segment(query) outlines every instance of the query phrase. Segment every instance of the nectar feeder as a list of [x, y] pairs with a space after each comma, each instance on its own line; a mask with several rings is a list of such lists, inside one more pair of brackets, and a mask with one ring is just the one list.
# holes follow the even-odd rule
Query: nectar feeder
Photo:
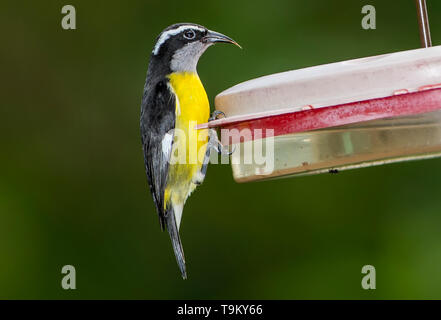
[[[289, 176], [321, 173], [404, 161], [437, 157], [441, 156], [441, 46], [431, 47], [430, 33], [425, 0], [416, 0], [420, 30], [421, 42], [424, 48], [334, 63], [270, 75], [244, 82], [222, 92], [215, 99], [215, 107], [227, 116], [197, 127], [227, 129], [227, 139], [222, 139], [222, 143], [231, 145], [232, 150], [231, 159], [233, 175], [237, 182], [243, 182]], [[257, 148], [262, 148], [266, 158], [271, 157], [271, 166], [246, 154]]]

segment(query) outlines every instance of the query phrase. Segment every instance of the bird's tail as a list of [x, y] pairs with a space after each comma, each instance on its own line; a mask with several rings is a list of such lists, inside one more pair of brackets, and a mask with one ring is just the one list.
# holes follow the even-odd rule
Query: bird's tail
[[166, 223], [167, 229], [171, 239], [176, 259], [182, 275], [183, 279], [187, 279], [185, 259], [184, 253], [179, 233], [178, 226], [173, 208], [173, 206], [169, 205], [171, 206], [167, 208], [167, 212], [165, 216]]

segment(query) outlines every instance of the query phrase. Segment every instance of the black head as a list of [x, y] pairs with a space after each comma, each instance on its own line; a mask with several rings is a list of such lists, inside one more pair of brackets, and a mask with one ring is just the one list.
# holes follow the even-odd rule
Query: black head
[[200, 57], [208, 47], [218, 42], [230, 43], [239, 46], [234, 40], [222, 34], [210, 30], [200, 25], [189, 23], [179, 23], [167, 27], [158, 37], [152, 52], [152, 60], [163, 65], [167, 65], [171, 72], [188, 71], [196, 71], [196, 66]]

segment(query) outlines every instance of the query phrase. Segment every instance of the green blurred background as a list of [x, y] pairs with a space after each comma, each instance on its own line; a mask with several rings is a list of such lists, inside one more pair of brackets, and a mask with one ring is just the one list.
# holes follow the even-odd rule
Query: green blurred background
[[[0, 160], [0, 298], [87, 299], [91, 298], [192, 299], [262, 298], [266, 299], [343, 298], [353, 299], [390, 298], [441, 298], [441, 159], [397, 164], [343, 172], [337, 175], [321, 175], [247, 184], [235, 184], [229, 165], [211, 165], [205, 183], [187, 202], [181, 230], [188, 266], [189, 280], [183, 281], [180, 277], [167, 233], [161, 233], [145, 177], [139, 130], [139, 109], [149, 54], [159, 31], [175, 22], [196, 22], [233, 37], [244, 49], [220, 45], [210, 49], [200, 60], [198, 71], [212, 102], [217, 93], [241, 81], [276, 72], [420, 47], [414, 1], [353, 1], [255, 1], [64, 1], [2, 1], [0, 5], [1, 63]], [[434, 45], [441, 43], [441, 1], [428, 0]], [[376, 5], [378, 29], [366, 31], [361, 28], [361, 7], [366, 4]], [[77, 291], [61, 290], [61, 267], [67, 264], [75, 265], [77, 273]], [[61, 7], [66, 4], [75, 5], [77, 12], [77, 30], [64, 31], [61, 27]], [[377, 268], [377, 290], [361, 290], [361, 269], [367, 263]]]

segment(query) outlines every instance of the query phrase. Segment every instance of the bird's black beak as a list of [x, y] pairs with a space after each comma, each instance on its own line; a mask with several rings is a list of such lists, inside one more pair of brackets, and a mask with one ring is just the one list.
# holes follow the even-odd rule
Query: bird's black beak
[[239, 47], [240, 48], [242, 48], [238, 43], [229, 37], [223, 34], [213, 31], [209, 30], [207, 34], [207, 35], [202, 38], [202, 42], [207, 43], [214, 43], [218, 42], [229, 43], [233, 44]]

